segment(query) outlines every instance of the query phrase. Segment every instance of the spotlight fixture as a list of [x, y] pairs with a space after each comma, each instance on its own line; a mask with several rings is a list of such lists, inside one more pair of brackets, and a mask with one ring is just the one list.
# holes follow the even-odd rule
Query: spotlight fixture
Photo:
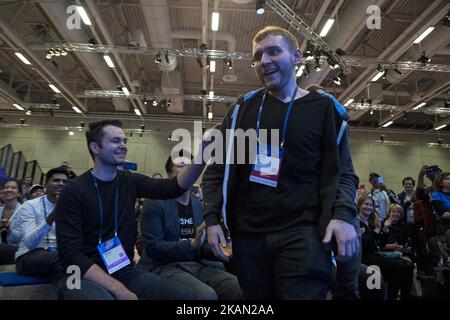
[[168, 99], [167, 102], [167, 107], [170, 107], [171, 103], [171, 99]]
[[228, 58], [224, 58], [224, 61], [230, 70], [232, 69], [232, 61], [231, 59], [227, 57]]
[[256, 0], [256, 12], [259, 16], [260, 15], [264, 14], [265, 10], [264, 8], [265, 0]]
[[340, 72], [338, 76], [334, 77], [333, 81], [338, 85], [341, 85], [343, 80], [345, 79], [345, 77], [344, 73]]
[[384, 135], [380, 135], [380, 139], [382, 143], [383, 142], [386, 140], [384, 140], [386, 136]]
[[379, 72], [384, 72], [384, 70], [381, 64], [378, 64], [377, 69]]
[[443, 139], [444, 138], [438, 138], [437, 141], [438, 144], [441, 145], [442, 145]]
[[424, 50], [421, 55], [417, 61], [422, 63], [424, 66], [428, 63], [432, 61], [431, 60], [430, 58], [426, 56], [426, 52]]
[[152, 103], [152, 104], [155, 108], [158, 104], [158, 102], [155, 98]]
[[143, 101], [144, 105], [147, 105], [148, 101], [147, 103], [147, 100], [145, 100]]
[[90, 47], [94, 47], [97, 43], [95, 39], [94, 38], [90, 38], [88, 41], [88, 42], [90, 46]]
[[407, 114], [405, 111], [403, 114], [403, 120], [406, 121], [407, 121]]
[[197, 63], [202, 70], [203, 68], [203, 64], [200, 58], [201, 57], [197, 57], [196, 59]]
[[320, 62], [320, 53], [318, 53], [316, 52], [314, 57], [315, 63], [315, 67], [314, 67], [316, 72], [321, 71]]
[[373, 115], [374, 113], [373, 109], [371, 107], [370, 111], [370, 115]]
[[341, 66], [330, 57], [327, 59], [327, 63], [329, 64], [330, 68], [334, 70], [335, 69], [339, 68]]
[[343, 50], [339, 48], [337, 49], [336, 49], [335, 53], [340, 56], [342, 56], [346, 54], [347, 53]]
[[85, 124], [85, 122], [80, 122], [80, 127], [83, 128], [84, 128]]
[[395, 71], [393, 72], [395, 72], [401, 76], [403, 76], [403, 72], [402, 72], [397, 68], [392, 69]]
[[21, 126], [22, 125], [24, 125], [26, 121], [26, 120], [22, 118], [23, 119], [20, 119]]
[[139, 135], [140, 139], [141, 138], [143, 137], [143, 133], [141, 132]]
[[31, 111], [29, 110], [27, 110], [25, 114], [29, 116], [31, 115]]
[[155, 63], [156, 63], [158, 64], [162, 62], [161, 55], [160, 53], [157, 53], [155, 57], [155, 61], [154, 59]]
[[143, 124], [140, 125], [141, 133], [144, 129], [145, 131], [145, 125]]
[[212, 105], [209, 105], [208, 108], [207, 118], [210, 120], [214, 119], [213, 118]]
[[341, 84], [341, 79], [337, 76], [333, 78], [333, 82], [338, 85], [340, 86]]

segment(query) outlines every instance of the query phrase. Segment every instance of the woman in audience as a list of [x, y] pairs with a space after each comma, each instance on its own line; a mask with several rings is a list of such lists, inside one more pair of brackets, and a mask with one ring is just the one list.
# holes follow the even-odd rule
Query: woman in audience
[[384, 256], [380, 254], [380, 241], [382, 229], [380, 220], [375, 210], [374, 202], [370, 194], [360, 196], [357, 205], [359, 215], [362, 238], [362, 263], [368, 266], [378, 265], [384, 280], [388, 282], [388, 293], [387, 298], [390, 300], [395, 300], [400, 289], [402, 299], [408, 298], [410, 294], [412, 283], [412, 276], [413, 264], [409, 261], [399, 258], [392, 258]]
[[18, 199], [21, 197], [20, 186], [17, 180], [8, 178], [2, 187], [3, 193], [3, 197], [4, 206], [0, 207], [0, 230], [1, 234], [0, 253], [0, 264], [15, 264], [15, 258], [14, 256], [17, 249], [17, 246], [20, 241], [21, 233], [18, 229], [18, 220], [17, 213], [21, 205]]
[[409, 233], [407, 225], [403, 222], [404, 211], [401, 205], [395, 204], [391, 204], [389, 208], [388, 214], [386, 219], [383, 223], [382, 227], [381, 240], [381, 245], [383, 250], [390, 251], [398, 251], [409, 257], [415, 262], [415, 258], [411, 248]]
[[445, 235], [447, 240], [447, 244], [450, 245], [450, 172], [442, 172], [435, 178], [434, 183], [434, 188], [435, 192], [432, 193], [431, 198], [431, 204], [436, 215], [438, 220], [437, 230], [439, 235]]

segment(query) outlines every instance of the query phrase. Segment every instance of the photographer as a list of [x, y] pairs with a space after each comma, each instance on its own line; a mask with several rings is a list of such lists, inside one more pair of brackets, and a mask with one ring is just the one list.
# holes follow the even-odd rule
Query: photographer
[[424, 175], [433, 183], [436, 176], [442, 170], [437, 166], [430, 166], [424, 165], [419, 172], [416, 191], [416, 200], [414, 211], [418, 215], [423, 216], [424, 226], [426, 234], [428, 238], [436, 234], [436, 217], [433, 212], [430, 201], [430, 196], [433, 191], [433, 187], [424, 185]]

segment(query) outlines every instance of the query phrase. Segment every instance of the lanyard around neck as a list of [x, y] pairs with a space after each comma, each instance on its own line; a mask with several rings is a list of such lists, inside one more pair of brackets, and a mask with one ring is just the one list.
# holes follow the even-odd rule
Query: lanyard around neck
[[[287, 110], [284, 120], [282, 132], [282, 136], [280, 148], [283, 149], [285, 142], [287, 125], [291, 110], [292, 110], [293, 103], [295, 99], [298, 88], [298, 86], [296, 86], [292, 97]], [[267, 89], [266, 89], [263, 96], [261, 103], [259, 107], [258, 116], [257, 118], [256, 131], [257, 138], [259, 139], [259, 131], [262, 112], [267, 92]]]
[[[102, 238], [103, 228], [103, 224], [104, 210], [103, 203], [100, 191], [98, 185], [97, 180], [94, 175], [92, 171], [91, 170], [91, 174], [93, 181], [94, 185], [97, 191], [98, 198], [99, 204], [100, 226], [99, 236], [98, 238], [99, 244], [101, 244]], [[114, 207], [115, 220], [114, 235], [117, 236], [118, 226], [118, 185], [116, 185], [115, 192], [115, 209]], [[117, 176], [115, 180], [119, 179], [118, 178]]]

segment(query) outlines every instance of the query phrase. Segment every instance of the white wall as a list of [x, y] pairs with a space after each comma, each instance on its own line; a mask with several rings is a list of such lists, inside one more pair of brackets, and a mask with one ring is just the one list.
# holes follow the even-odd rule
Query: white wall
[[[433, 148], [427, 147], [426, 143], [437, 141], [437, 134], [400, 133], [373, 131], [360, 131], [356, 128], [351, 130], [351, 147], [354, 165], [361, 182], [369, 187], [368, 180], [369, 173], [375, 171], [385, 178], [387, 186], [398, 192], [402, 190], [401, 181], [406, 175], [416, 178], [421, 166], [425, 164], [437, 164], [444, 170], [450, 170], [450, 148]], [[76, 131], [74, 136], [69, 136], [67, 131], [38, 129], [34, 128], [4, 128], [0, 129], [0, 147], [11, 143], [15, 151], [22, 151], [28, 161], [38, 159], [44, 173], [52, 167], [58, 166], [65, 160], [69, 161], [74, 171], [79, 174], [93, 166], [85, 143], [84, 132]], [[138, 162], [138, 171], [148, 175], [158, 172], [165, 174], [164, 167], [165, 162], [172, 148], [176, 143], [168, 141], [168, 133], [145, 133], [141, 140], [136, 134], [129, 141], [128, 161]], [[382, 133], [386, 135], [385, 140], [406, 142], [406, 146], [393, 146], [376, 143]], [[443, 143], [450, 143], [450, 135], [445, 135]]]

